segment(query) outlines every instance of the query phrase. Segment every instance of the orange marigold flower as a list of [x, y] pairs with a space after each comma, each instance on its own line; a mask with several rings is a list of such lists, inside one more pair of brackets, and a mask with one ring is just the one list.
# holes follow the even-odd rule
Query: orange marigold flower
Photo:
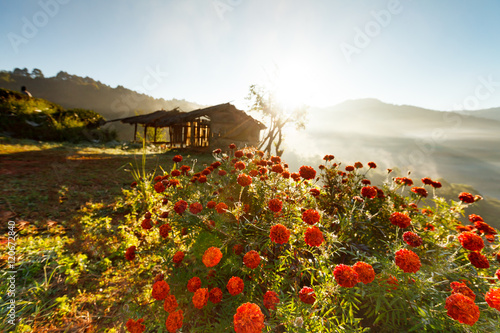
[[183, 159], [184, 158], [180, 155], [176, 155], [173, 157], [173, 161], [176, 162], [181, 162]]
[[316, 296], [313, 289], [309, 287], [305, 286], [299, 291], [299, 297], [302, 302], [308, 304], [312, 304], [315, 302], [316, 298]]
[[321, 245], [324, 240], [323, 235], [320, 229], [315, 226], [308, 228], [305, 233], [305, 241], [308, 245], [313, 246], [317, 246]]
[[320, 195], [320, 190], [316, 188], [311, 188], [309, 191], [309, 192], [312, 196], [317, 197]]
[[240, 170], [244, 170], [246, 167], [245, 163], [242, 161], [237, 161], [234, 165], [235, 169]]
[[148, 230], [152, 228], [151, 219], [147, 218], [146, 218], [144, 219], [143, 219], [141, 223], [141, 227], [146, 230]]
[[469, 221], [472, 223], [477, 222], [475, 221], [479, 221], [484, 222], [483, 218], [481, 216], [474, 214], [470, 214], [468, 217]]
[[435, 229], [434, 225], [430, 224], [431, 223], [426, 223], [424, 226], [424, 230], [434, 231]]
[[433, 183], [432, 179], [428, 178], [430, 177], [424, 177], [426, 178], [422, 178], [421, 180], [423, 184], [427, 185], [431, 185]]
[[183, 312], [182, 310], [178, 310], [169, 314], [166, 321], [166, 326], [167, 330], [171, 333], [173, 333], [177, 332], [177, 330], [181, 328], [183, 324]]
[[416, 273], [420, 269], [421, 265], [420, 259], [417, 254], [410, 250], [405, 249], [401, 249], [396, 252], [395, 262], [398, 267], [407, 273]]
[[[407, 177], [397, 177], [393, 180], [398, 184], [402, 184], [408, 186], [412, 186], [413, 184], [413, 180]], [[391, 171], [393, 170], [389, 169], [387, 170], [391, 170]]]
[[195, 292], [192, 298], [192, 300], [193, 304], [196, 308], [201, 309], [207, 304], [209, 296], [209, 293], [207, 288], [200, 288], [195, 291]]
[[[299, 175], [303, 178], [307, 180], [314, 179], [316, 175], [316, 171], [312, 167], [308, 166], [301, 166], [299, 169]], [[295, 179], [292, 173], [292, 177], [295, 181]]]
[[461, 282], [452, 282], [450, 285], [452, 289], [452, 294], [458, 293], [462, 294], [467, 297], [472, 298], [470, 299], [475, 300], [476, 296], [474, 293], [465, 283]]
[[284, 170], [281, 174], [283, 178], [288, 179], [290, 178], [291, 174], [288, 170]]
[[276, 164], [271, 167], [271, 171], [277, 173], [282, 173], [284, 170], [283, 166], [280, 164]]
[[281, 163], [281, 158], [278, 156], [271, 156], [270, 160], [275, 164], [277, 164]]
[[354, 171], [355, 168], [353, 167], [355, 166], [349, 165], [345, 167], [345, 169], [347, 172], [351, 172]]
[[365, 197], [372, 199], [376, 197], [377, 195], [377, 191], [375, 187], [371, 186], [366, 186], [361, 189], [361, 194], [364, 198]]
[[202, 204], [198, 203], [199, 202], [195, 202], [190, 204], [189, 209], [191, 213], [196, 215], [196, 214], [200, 213], [203, 209], [203, 208]]
[[433, 181], [431, 185], [433, 188], [441, 188], [442, 186], [441, 182], [437, 181]]
[[354, 165], [355, 168], [358, 169], [363, 167], [363, 164], [360, 162], [355, 162]]
[[174, 255], [172, 259], [173, 262], [177, 264], [181, 263], [184, 258], [185, 255], [184, 252], [180, 251], [177, 251]]
[[237, 179], [237, 183], [241, 186], [245, 187], [246, 186], [250, 186], [248, 185], [252, 184], [252, 180], [251, 176], [250, 176], [246, 174], [242, 173], [243, 174], [238, 175]]
[[208, 201], [206, 206], [208, 209], [212, 209], [216, 207], [217, 203], [214, 201]]
[[460, 200], [465, 203], [473, 203], [474, 201], [474, 196], [472, 194], [465, 192], [461, 192], [458, 197], [459, 199]]
[[295, 172], [290, 175], [290, 176], [293, 180], [297, 182], [299, 181], [301, 176], [300, 177], [300, 173], [295, 173]]
[[244, 287], [244, 283], [242, 279], [238, 277], [233, 277], [235, 276], [231, 277], [226, 286], [230, 294], [234, 296], [241, 293], [243, 291]]
[[152, 293], [153, 298], [157, 300], [162, 300], [166, 298], [170, 291], [170, 287], [167, 282], [163, 281], [165, 280], [161, 280], [159, 281], [158, 281], [153, 284]]
[[162, 181], [158, 182], [154, 185], [154, 189], [157, 193], [161, 193], [165, 191], [166, 188], [162, 182], [160, 182]]
[[184, 213], [184, 212], [187, 208], [188, 207], [188, 203], [184, 200], [180, 200], [174, 204], [174, 211], [180, 215]]
[[496, 310], [500, 311], [500, 288], [490, 288], [490, 290], [486, 293], [485, 298], [486, 301], [489, 306], [496, 309]]
[[373, 268], [370, 264], [361, 261], [357, 261], [352, 267], [357, 274], [360, 281], [365, 284], [371, 283], [374, 280], [375, 276], [375, 272]]
[[243, 262], [248, 268], [252, 269], [256, 268], [260, 264], [261, 258], [259, 254], [255, 250], [251, 250], [245, 254], [243, 258]]
[[[335, 268], [333, 272], [334, 276], [335, 279], [340, 286], [350, 288], [354, 287], [359, 281], [359, 277], [357, 271], [348, 265], [340, 264], [335, 267]], [[359, 265], [358, 268], [359, 270]]]
[[235, 150], [234, 156], [238, 158], [241, 158], [244, 154], [242, 150], [237, 150], [236, 152]]
[[[392, 285], [389, 287], [393, 290], [396, 290], [398, 288], [399, 284], [397, 278], [393, 277], [395, 276], [390, 275], [385, 282], [387, 284]], [[386, 290], [389, 291], [391, 290]]]
[[245, 303], [237, 308], [236, 313], [233, 318], [234, 329], [236, 333], [261, 333], [265, 326], [264, 323], [264, 315], [261, 310], [260, 307], [253, 303]]
[[209, 247], [205, 252], [202, 258], [202, 261], [206, 267], [210, 268], [215, 266], [219, 263], [222, 258], [222, 253], [219, 248], [215, 247]]
[[428, 193], [426, 189], [422, 187], [413, 187], [412, 186], [411, 191], [423, 197], [427, 197], [428, 195]]
[[255, 177], [259, 175], [259, 171], [255, 169], [253, 169], [249, 171], [249, 175], [252, 177]]
[[193, 293], [201, 287], [201, 280], [200, 278], [195, 276], [196, 277], [191, 278], [188, 282], [187, 287], [188, 291], [193, 292]]
[[172, 178], [173, 177], [177, 177], [181, 175], [181, 171], [177, 169], [175, 171], [174, 169], [171, 173]]
[[229, 145], [229, 149], [235, 149], [236, 147], [237, 146], [233, 143]]
[[368, 162], [368, 166], [371, 168], [376, 168], [377, 166], [375, 162]]
[[498, 269], [495, 274], [498, 280], [500, 280], [500, 269]]
[[236, 254], [234, 255], [239, 255], [241, 254], [243, 250], [243, 246], [241, 244], [237, 244], [233, 246], [233, 252]]
[[453, 319], [465, 324], [472, 326], [479, 319], [480, 313], [478, 306], [474, 302], [473, 300], [467, 297], [460, 293], [456, 293], [449, 296], [446, 300], [445, 307], [447, 310], [447, 314]]
[[217, 204], [216, 207], [215, 206], [217, 212], [221, 214], [227, 211], [228, 207], [224, 202], [221, 202]]
[[168, 224], [164, 224], [159, 227], [160, 236], [163, 238], [167, 238], [169, 233], [172, 229], [170, 225]]
[[145, 320], [141, 318], [136, 321], [132, 320], [134, 319], [129, 319], [126, 323], [127, 330], [132, 333], [140, 333], [144, 332], [145, 329], [145, 325], [141, 323], [145, 322], [143, 321]]
[[371, 185], [371, 181], [368, 179], [362, 179], [361, 183], [364, 185]]
[[479, 251], [484, 248], [484, 243], [482, 238], [476, 234], [471, 232], [462, 232], [459, 236], [458, 234], [458, 239], [460, 242], [463, 248], [464, 248], [471, 251]]
[[209, 299], [212, 303], [216, 304], [220, 302], [221, 302], [223, 294], [221, 289], [216, 287], [212, 289], [211, 289], [209, 293]]
[[314, 225], [315, 223], [319, 222], [321, 217], [320, 214], [316, 210], [312, 209], [307, 209], [309, 210], [304, 211], [302, 215], [302, 220], [308, 224], [310, 225]]
[[280, 212], [282, 209], [282, 201], [276, 198], [272, 199], [271, 199], [268, 204], [269, 209], [274, 212]]
[[178, 304], [175, 295], [169, 295], [165, 298], [164, 303], [164, 310], [169, 313], [173, 312], [178, 306]]
[[407, 215], [403, 213], [399, 212], [393, 212], [390, 217], [390, 221], [392, 224], [397, 226], [401, 228], [402, 229], [409, 227], [411, 223], [411, 218]]
[[218, 175], [221, 176], [225, 176], [227, 173], [225, 170], [221, 169], [218, 171]]
[[497, 231], [492, 227], [486, 223], [482, 221], [476, 221], [475, 220], [474, 225], [479, 232], [488, 235], [496, 235], [497, 233]]
[[263, 301], [264, 305], [267, 309], [271, 310], [275, 310], [276, 309], [276, 305], [279, 303], [279, 299], [277, 293], [273, 291], [268, 291], [264, 294]]
[[135, 255], [136, 247], [137, 246], [131, 246], [126, 250], [125, 254], [125, 258], [130, 261], [134, 259], [135, 259], [136, 253]]
[[423, 242], [421, 237], [414, 233], [410, 231], [408, 231], [403, 234], [403, 239], [409, 246], [416, 247], [420, 246]]
[[278, 244], [283, 244], [287, 242], [288, 242], [290, 236], [290, 232], [285, 226], [281, 224], [277, 224], [272, 227], [270, 231], [270, 237], [272, 241]]
[[488, 259], [482, 254], [478, 252], [470, 252], [468, 256], [469, 261], [470, 259], [471, 264], [477, 268], [489, 268], [490, 266]]
[[186, 165], [182, 165], [180, 168], [180, 169], [182, 173], [182, 174], [187, 175], [188, 173], [191, 169], [191, 167]]

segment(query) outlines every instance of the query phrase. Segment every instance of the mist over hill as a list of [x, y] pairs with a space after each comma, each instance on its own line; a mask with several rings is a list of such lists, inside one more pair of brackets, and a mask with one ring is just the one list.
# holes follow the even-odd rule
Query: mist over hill
[[[155, 98], [120, 86], [114, 88], [88, 77], [82, 77], [61, 71], [55, 77], [45, 77], [42, 71], [36, 68], [29, 72], [26, 68], [22, 69], [17, 68], [12, 71], [0, 71], [0, 88], [20, 91], [22, 86], [26, 86], [29, 92], [35, 97], [42, 98], [58, 104], [67, 109], [78, 108], [90, 109], [97, 112], [108, 120], [136, 115], [151, 112], [162, 109], [168, 110], [177, 107], [186, 112], [200, 107], [199, 104], [177, 99], [168, 100]], [[112, 123], [105, 126], [113, 128], [117, 131], [121, 140], [131, 140], [133, 136], [132, 126], [119, 123]]]
[[[287, 147], [285, 151], [284, 159], [295, 168], [305, 163], [312, 165], [319, 163], [325, 154], [334, 154], [337, 160], [346, 163], [376, 161], [381, 171], [390, 168], [403, 175], [410, 171], [413, 179], [418, 180], [422, 177], [443, 178], [453, 184], [469, 184], [483, 195], [500, 199], [500, 125], [500, 121], [492, 119], [498, 116], [500, 108], [480, 111], [472, 111], [465, 114], [457, 112], [442, 112], [404, 105], [391, 105], [372, 99], [350, 100], [328, 108], [311, 108], [308, 115], [309, 121], [304, 131], [290, 131], [286, 138]], [[419, 180], [416, 185], [421, 185]]]

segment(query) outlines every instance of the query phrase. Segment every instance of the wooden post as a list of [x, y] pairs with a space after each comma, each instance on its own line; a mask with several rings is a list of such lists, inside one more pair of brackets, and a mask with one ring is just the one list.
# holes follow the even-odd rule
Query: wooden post
[[134, 133], [134, 137], [133, 142], [136, 142], [137, 128], [137, 123], [135, 123]]
[[156, 145], [157, 139], [157, 128], [155, 125], [154, 130], [154, 142]]
[[145, 125], [144, 130], [144, 139], [147, 144], [147, 125]]

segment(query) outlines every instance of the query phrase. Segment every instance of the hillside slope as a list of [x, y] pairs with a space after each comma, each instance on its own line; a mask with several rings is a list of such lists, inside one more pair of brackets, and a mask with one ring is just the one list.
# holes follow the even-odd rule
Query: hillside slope
[[[66, 108], [80, 108], [91, 109], [99, 113], [107, 120], [125, 117], [150, 112], [161, 109], [171, 109], [177, 107], [186, 111], [197, 109], [200, 105], [183, 100], [174, 100], [157, 99], [120, 86], [114, 88], [88, 77], [82, 77], [61, 71], [55, 77], [45, 77], [41, 71], [36, 69], [29, 73], [27, 69], [16, 69], [12, 71], [0, 71], [0, 88], [20, 91], [22, 86], [26, 86], [33, 96], [52, 101]], [[113, 123], [108, 126], [116, 130], [121, 140], [131, 140], [133, 131], [131, 126], [118, 123]]]

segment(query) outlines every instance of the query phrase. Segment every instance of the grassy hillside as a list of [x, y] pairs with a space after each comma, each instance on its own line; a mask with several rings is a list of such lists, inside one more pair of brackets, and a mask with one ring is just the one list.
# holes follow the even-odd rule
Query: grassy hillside
[[[18, 91], [25, 85], [33, 96], [46, 99], [55, 102], [65, 108], [82, 108], [94, 110], [108, 120], [126, 117], [155, 111], [163, 108], [167, 110], [177, 107], [185, 111], [197, 109], [200, 105], [183, 100], [174, 100], [157, 99], [120, 86], [114, 88], [88, 77], [82, 77], [61, 71], [55, 77], [45, 77], [41, 71], [36, 69], [30, 74], [27, 69], [16, 69], [12, 71], [0, 71], [0, 88]], [[116, 130], [121, 140], [131, 140], [133, 136], [132, 126], [117, 123], [105, 125]]]
[[64, 109], [59, 105], [40, 98], [33, 98], [21, 93], [0, 88], [0, 132], [10, 137], [49, 141], [60, 141], [79, 142], [81, 141], [104, 142], [112, 140], [117, 136], [111, 131], [98, 128], [105, 123], [105, 119], [100, 115], [92, 110], [80, 109]]

